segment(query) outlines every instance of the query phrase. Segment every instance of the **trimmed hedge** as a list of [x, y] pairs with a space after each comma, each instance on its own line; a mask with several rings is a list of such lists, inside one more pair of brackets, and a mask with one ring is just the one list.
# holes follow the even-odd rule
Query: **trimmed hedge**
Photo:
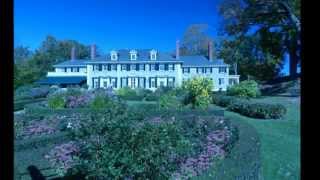
[[278, 104], [256, 103], [249, 100], [237, 98], [229, 96], [217, 95], [213, 95], [213, 103], [219, 106], [225, 107], [230, 111], [236, 112], [245, 116], [254, 118], [267, 119], [278, 119], [283, 117], [286, 113], [286, 108], [282, 104]]
[[14, 104], [14, 111], [16, 111], [24, 109], [25, 105], [38, 102], [41, 102], [47, 99], [45, 98], [39, 98], [37, 99], [30, 99], [15, 101]]
[[282, 117], [286, 114], [286, 109], [283, 105], [279, 104], [275, 104], [257, 103], [252, 103], [245, 101], [234, 101], [231, 105], [227, 107], [228, 110], [236, 112], [249, 117], [259, 118], [266, 119], [278, 119]]

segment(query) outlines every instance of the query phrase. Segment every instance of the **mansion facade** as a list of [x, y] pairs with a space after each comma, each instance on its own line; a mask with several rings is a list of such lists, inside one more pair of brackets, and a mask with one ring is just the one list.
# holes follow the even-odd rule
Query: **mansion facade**
[[214, 91], [225, 91], [228, 86], [239, 83], [239, 75], [229, 75], [229, 65], [225, 64], [222, 59], [212, 59], [212, 43], [208, 45], [209, 50], [208, 57], [204, 56], [180, 56], [179, 47], [179, 41], [176, 42], [176, 53], [173, 55], [169, 53], [160, 52], [154, 49], [130, 50], [126, 49], [118, 50], [113, 50], [106, 56], [96, 57], [96, 49], [95, 45], [91, 45], [91, 55], [90, 59], [77, 59], [75, 53], [75, 48], [72, 48], [71, 59], [58, 64], [54, 65], [54, 72], [48, 72], [47, 77], [39, 82], [41, 84], [56, 85], [87, 84], [89, 89], [96, 88], [107, 88], [111, 87], [115, 89], [124, 87], [137, 88], [144, 88], [152, 90], [162, 86], [175, 87], [181, 86], [183, 82], [193, 77], [204, 77], [212, 79], [214, 86]]

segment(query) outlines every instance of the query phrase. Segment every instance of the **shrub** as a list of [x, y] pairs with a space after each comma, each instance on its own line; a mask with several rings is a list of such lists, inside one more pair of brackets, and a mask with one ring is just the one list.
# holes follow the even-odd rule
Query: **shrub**
[[230, 87], [227, 91], [227, 95], [233, 96], [244, 97], [248, 98], [252, 97], [254, 98], [260, 96], [260, 94], [261, 94], [257, 83], [253, 80], [245, 80], [236, 85]]
[[230, 105], [235, 99], [234, 97], [221, 95], [215, 94], [213, 94], [212, 100], [214, 104], [218, 105], [219, 106], [226, 107]]
[[150, 123], [143, 123], [138, 126], [130, 122], [130, 117], [126, 116], [112, 119], [106, 123], [101, 124], [106, 130], [103, 134], [99, 134], [87, 139], [86, 143], [86, 149], [80, 157], [80, 163], [83, 169], [85, 169], [89, 177], [94, 178], [101, 177], [115, 179], [124, 179], [128, 178], [137, 179], [168, 179], [172, 171], [176, 169], [177, 164], [170, 161], [170, 157], [174, 154], [183, 154], [189, 144], [183, 137], [175, 124], [165, 123], [154, 125]]
[[89, 102], [92, 100], [92, 96], [90, 94], [86, 93], [87, 94], [83, 94], [78, 96], [69, 96], [67, 97], [66, 106], [69, 108], [75, 108], [84, 107], [88, 106]]
[[171, 109], [177, 109], [181, 108], [181, 104], [182, 105], [178, 98], [175, 96], [169, 95], [171, 94], [164, 94], [166, 95], [162, 95], [159, 100], [159, 104], [160, 108]]
[[257, 103], [252, 103], [248, 101], [240, 100], [236, 101], [234, 101], [229, 107], [228, 105], [228, 110], [234, 111], [246, 116], [255, 118], [272, 119], [278, 119], [282, 117], [286, 114], [286, 109], [283, 105], [279, 104], [275, 104]]
[[90, 108], [95, 109], [101, 109], [106, 108], [109, 104], [109, 100], [106, 96], [100, 95], [96, 95], [98, 96], [95, 96], [90, 105]]
[[16, 100], [29, 99], [44, 98], [49, 94], [50, 90], [51, 89], [47, 86], [33, 87], [35, 86], [29, 85], [27, 86], [23, 86], [18, 88], [14, 93], [14, 99]]
[[196, 77], [197, 78], [190, 79], [183, 84], [183, 88], [188, 91], [188, 96], [187, 94], [185, 104], [192, 104], [192, 107], [195, 108], [195, 107], [206, 108], [210, 103], [211, 102], [210, 95], [209, 95], [213, 87], [213, 83], [210, 79], [206, 78]]
[[121, 98], [125, 100], [142, 100], [142, 97], [138, 96], [136, 91], [128, 87], [123, 87], [125, 88], [121, 88], [116, 91], [116, 94]]
[[63, 96], [64, 95], [59, 94], [57, 95], [56, 95], [49, 97], [48, 102], [48, 106], [53, 109], [58, 109], [65, 108], [66, 102]]

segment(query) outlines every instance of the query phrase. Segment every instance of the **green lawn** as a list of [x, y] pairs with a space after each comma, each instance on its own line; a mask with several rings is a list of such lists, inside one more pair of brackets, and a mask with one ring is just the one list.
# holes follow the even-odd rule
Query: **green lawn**
[[300, 179], [300, 104], [297, 98], [283, 97], [263, 97], [254, 101], [261, 102], [276, 103], [280, 103], [286, 106], [288, 111], [286, 115], [283, 119], [275, 120], [262, 120], [250, 118], [243, 116], [233, 112], [225, 111], [225, 116], [235, 121], [244, 121], [252, 125], [257, 130], [260, 137], [261, 142], [261, 146], [262, 168], [264, 179], [270, 180], [285, 179]]

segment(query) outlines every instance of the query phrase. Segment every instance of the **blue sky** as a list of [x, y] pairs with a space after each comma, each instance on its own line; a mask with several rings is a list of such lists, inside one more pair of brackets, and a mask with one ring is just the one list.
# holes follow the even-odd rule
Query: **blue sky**
[[61, 0], [14, 0], [14, 44], [27, 46], [33, 49], [37, 48], [47, 35], [52, 35], [59, 39], [73, 39], [85, 44], [90, 44], [95, 43], [104, 54], [112, 49], [129, 48], [155, 48], [162, 51], [170, 51], [175, 49], [175, 41], [182, 38], [183, 33], [190, 24], [204, 23], [209, 25], [209, 34], [217, 39], [217, 31], [219, 27], [219, 16], [217, 12], [217, 6], [220, 0], [79, 0], [75, 1]]

